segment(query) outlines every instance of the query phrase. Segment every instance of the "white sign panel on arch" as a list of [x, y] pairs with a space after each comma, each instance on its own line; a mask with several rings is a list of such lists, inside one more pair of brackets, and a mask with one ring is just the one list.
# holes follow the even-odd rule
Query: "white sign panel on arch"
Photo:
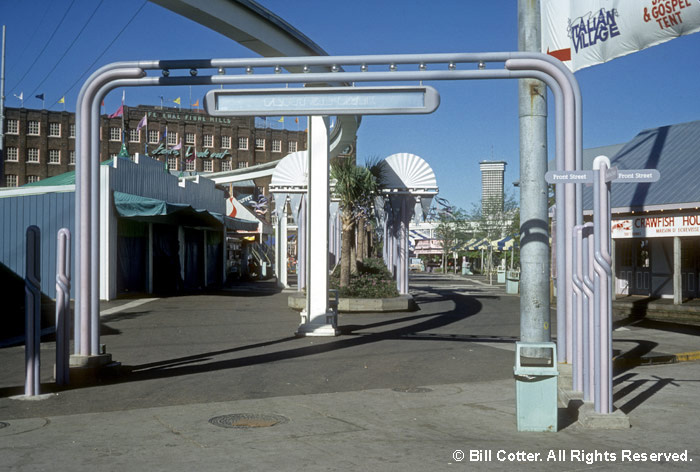
[[561, 60], [573, 71], [608, 61], [670, 40], [682, 35], [686, 35], [700, 31], [700, 0], [541, 0], [541, 52], [549, 54]]

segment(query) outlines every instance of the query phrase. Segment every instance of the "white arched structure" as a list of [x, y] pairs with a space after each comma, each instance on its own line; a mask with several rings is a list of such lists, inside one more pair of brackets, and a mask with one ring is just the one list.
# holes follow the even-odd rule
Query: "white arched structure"
[[291, 213], [297, 227], [298, 269], [298, 291], [304, 290], [306, 274], [306, 220], [305, 201], [308, 188], [308, 151], [300, 151], [288, 155], [279, 162], [272, 175], [269, 187], [270, 192], [273, 196], [277, 216], [275, 250], [276, 258], [276, 267], [278, 283], [282, 288], [287, 288], [287, 204], [289, 202]]
[[437, 180], [431, 167], [425, 160], [415, 154], [405, 153], [397, 153], [388, 157], [381, 162], [381, 182], [383, 198], [376, 198], [375, 206], [384, 230], [384, 259], [388, 267], [395, 275], [397, 282], [397, 288], [400, 294], [408, 294], [408, 228], [411, 218], [422, 219], [428, 212], [433, 198], [438, 192]]

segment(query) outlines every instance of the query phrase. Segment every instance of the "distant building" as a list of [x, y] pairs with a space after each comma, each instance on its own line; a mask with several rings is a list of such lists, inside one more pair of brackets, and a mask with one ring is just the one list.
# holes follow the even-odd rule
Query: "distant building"
[[[307, 149], [306, 132], [270, 127], [255, 127], [255, 117], [214, 117], [197, 110], [144, 106], [130, 107], [124, 106], [125, 143], [130, 156], [145, 153], [167, 165], [169, 171], [190, 175], [234, 170], [281, 159], [291, 152]], [[75, 114], [68, 112], [19, 108], [5, 108], [5, 118], [3, 161], [0, 166], [0, 187], [17, 187], [76, 169], [75, 139], [76, 133]], [[122, 144], [122, 118], [100, 117], [100, 161], [116, 158]], [[146, 116], [147, 125], [138, 130], [138, 124]], [[180, 150], [172, 149], [180, 145]]]
[[479, 163], [482, 176], [482, 213], [485, 215], [504, 211], [504, 174], [506, 165], [506, 161], [483, 161]]

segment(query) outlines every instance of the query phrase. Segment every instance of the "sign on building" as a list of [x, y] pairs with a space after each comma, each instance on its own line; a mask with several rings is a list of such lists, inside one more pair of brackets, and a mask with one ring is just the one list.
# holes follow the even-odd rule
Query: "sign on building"
[[670, 40], [682, 35], [686, 35], [700, 31], [700, 0], [541, 0], [541, 51], [556, 57], [562, 61], [573, 71], [608, 61]]
[[683, 236], [695, 236], [700, 235], [700, 214], [683, 214], [685, 215], [663, 216], [642, 216], [624, 219], [613, 219], [611, 222], [611, 237], [615, 239], [636, 238], [649, 238]]

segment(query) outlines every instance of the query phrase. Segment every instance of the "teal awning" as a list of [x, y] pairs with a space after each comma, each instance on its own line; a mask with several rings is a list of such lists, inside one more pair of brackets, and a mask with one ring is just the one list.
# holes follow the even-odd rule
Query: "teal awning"
[[229, 217], [218, 213], [194, 208], [188, 204], [174, 203], [167, 202], [163, 200], [114, 191], [114, 203], [118, 214], [122, 217], [157, 223], [190, 225], [195, 226], [205, 226], [219, 228], [224, 225], [231, 230], [238, 230], [253, 231], [257, 229], [258, 223]]

